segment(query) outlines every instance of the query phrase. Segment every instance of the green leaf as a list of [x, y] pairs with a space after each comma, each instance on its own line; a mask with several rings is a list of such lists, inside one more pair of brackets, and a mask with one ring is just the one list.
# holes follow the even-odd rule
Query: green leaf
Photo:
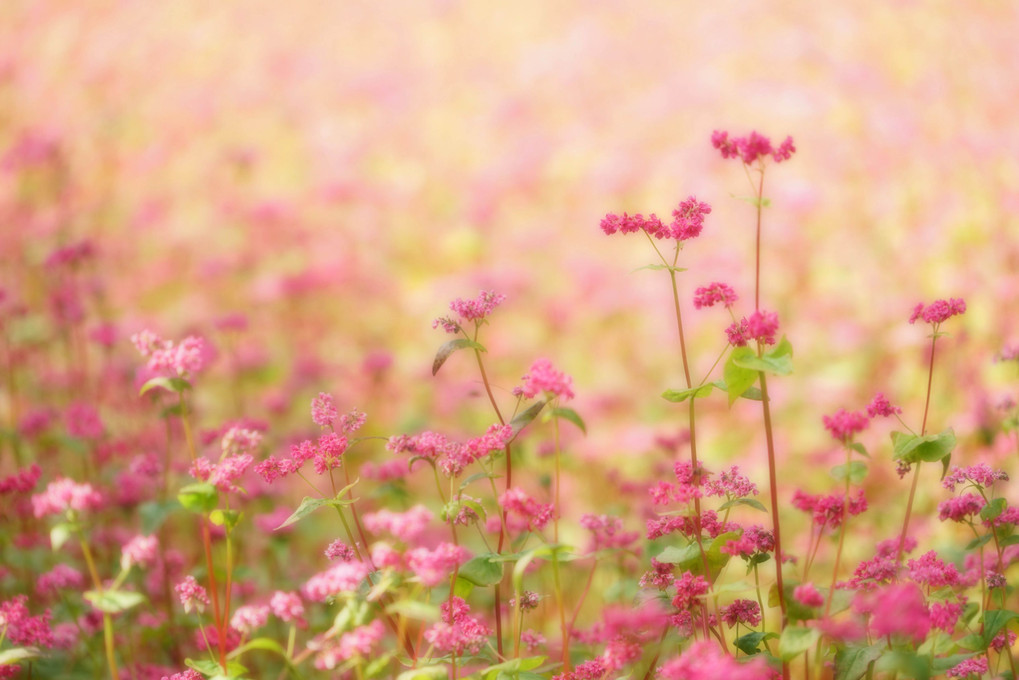
[[683, 390], [666, 390], [661, 396], [668, 401], [675, 403], [680, 403], [684, 401], [688, 398], [702, 398], [708, 396], [714, 388], [714, 383], [708, 383], [703, 385]]
[[467, 348], [471, 348], [481, 352], [487, 352], [483, 346], [476, 342], [466, 338], [457, 338], [442, 345], [437, 352], [433, 361], [432, 372], [434, 377], [452, 353], [459, 350]]
[[188, 484], [179, 491], [177, 499], [183, 507], [192, 512], [202, 514], [208, 513], [217, 508], [218, 502], [218, 492], [216, 488], [213, 484], [205, 482]]
[[458, 576], [454, 584], [454, 595], [463, 598], [465, 601], [470, 595], [474, 588], [474, 584]]
[[529, 671], [539, 667], [544, 663], [547, 657], [543, 656], [514, 659], [495, 665], [487, 667], [480, 672], [485, 680], [493, 680], [505, 674], [511, 677], [518, 677], [521, 672]]
[[185, 379], [178, 377], [155, 377], [144, 383], [139, 392], [139, 396], [143, 395], [149, 391], [157, 388], [176, 393], [181, 393], [192, 388], [191, 384]]
[[775, 632], [753, 632], [739, 637], [733, 641], [736, 647], [745, 654], [751, 655], [759, 653], [759, 646], [763, 641], [780, 637]]
[[1019, 533], [1005, 538], [1000, 540], [1000, 547], [1004, 548], [1004, 547], [1012, 545], [1019, 544]]
[[586, 435], [587, 433], [586, 425], [579, 415], [573, 409], [565, 407], [557, 407], [551, 410], [552, 416], [563, 418], [576, 426]]
[[696, 566], [700, 564], [701, 560], [700, 556], [701, 550], [696, 542], [691, 543], [682, 547], [671, 546], [667, 547], [655, 558], [658, 562], [676, 565], [686, 570], [693, 571]]
[[988, 502], [980, 512], [981, 519], [988, 521], [996, 519], [1007, 508], [1007, 502], [1005, 498], [999, 497], [1000, 498], [995, 498]]
[[875, 668], [877, 670], [894, 672], [916, 680], [926, 680], [930, 679], [931, 657], [924, 655], [919, 655], [913, 652], [895, 650], [884, 652], [877, 662]]
[[78, 528], [70, 522], [60, 522], [51, 528], [50, 533], [51, 546], [54, 551], [59, 550], [66, 542], [72, 538], [73, 532]]
[[843, 648], [837, 652], [835, 658], [835, 680], [859, 680], [866, 673], [868, 666], [882, 654], [884, 646], [876, 644], [871, 646], [859, 647], [854, 646]]
[[817, 629], [798, 626], [788, 626], [783, 631], [780, 638], [778, 647], [780, 656], [783, 661], [788, 661], [805, 652], [815, 644], [820, 637], [820, 633]]
[[1009, 610], [1000, 609], [985, 611], [983, 617], [983, 633], [984, 647], [986, 648], [997, 634], [1005, 627], [1008, 622], [1015, 618], [1019, 617], [1019, 613]]
[[765, 354], [760, 357], [754, 355], [751, 350], [746, 356], [742, 356], [734, 360], [734, 364], [741, 368], [766, 372], [778, 375], [787, 375], [793, 372], [791, 355], [772, 356]]
[[140, 593], [131, 591], [109, 590], [100, 592], [92, 590], [84, 592], [84, 597], [97, 609], [105, 613], [118, 613], [132, 608], [146, 601], [146, 597]]
[[492, 554], [485, 554], [474, 557], [459, 568], [458, 576], [478, 586], [488, 586], [502, 582], [504, 569], [502, 562], [491, 562]]
[[175, 499], [170, 499], [165, 501], [150, 501], [142, 504], [138, 507], [138, 511], [141, 521], [142, 533], [147, 536], [156, 532], [171, 514], [182, 507], [180, 503]]
[[866, 464], [861, 461], [851, 461], [848, 466], [844, 464], [835, 466], [831, 470], [831, 474], [834, 479], [840, 481], [845, 480], [848, 474], [850, 482], [857, 485], [861, 484], [865, 478], [868, 472], [868, 468]]
[[728, 509], [737, 506], [747, 506], [763, 512], [768, 512], [768, 511], [763, 504], [754, 498], [747, 497], [745, 498], [737, 498], [726, 502], [719, 506], [719, 511]]
[[267, 637], [260, 637], [251, 640], [242, 646], [235, 649], [228, 654], [228, 659], [232, 659], [237, 658], [249, 651], [258, 650], [269, 651], [286, 658], [286, 650], [276, 641]]
[[993, 537], [992, 533], [988, 533], [973, 539], [969, 542], [965, 548], [965, 551], [968, 552], [980, 546], [984, 545], [990, 541]]
[[793, 349], [791, 344], [785, 335], [783, 335], [779, 342], [772, 348], [764, 352], [764, 356], [776, 359], [784, 357], [793, 357]]
[[514, 438], [518, 435], [520, 431], [535, 419], [545, 405], [546, 401], [537, 401], [525, 410], [512, 419], [510, 423]]
[[190, 668], [192, 668], [207, 676], [212, 680], [228, 680], [234, 678], [238, 678], [244, 675], [248, 669], [235, 660], [228, 660], [227, 663], [226, 675], [223, 674], [223, 669], [217, 662], [207, 659], [202, 659], [196, 660], [188, 658], [184, 663]]
[[429, 622], [438, 622], [441, 618], [441, 612], [438, 606], [418, 600], [410, 600], [409, 599], [395, 602], [385, 608], [388, 613], [401, 615], [407, 618], [417, 620]]
[[13, 665], [26, 660], [37, 657], [40, 654], [38, 648], [32, 647], [19, 647], [0, 651], [0, 666]]
[[723, 369], [723, 375], [729, 399], [730, 406], [746, 391], [758, 380], [758, 371], [740, 367], [737, 362], [754, 356], [753, 351], [748, 347], [735, 347], [730, 354]]
[[474, 482], [486, 478], [496, 479], [501, 476], [493, 473], [483, 472], [478, 472], [470, 476], [463, 481], [458, 488], [459, 491], [463, 491], [468, 486]]
[[449, 675], [449, 667], [444, 664], [436, 664], [438, 665], [425, 666], [403, 672], [397, 676], [397, 680], [445, 680]]
[[687, 268], [676, 267], [665, 264], [649, 264], [632, 270], [631, 273], [644, 270], [650, 270], [654, 271], [663, 270], [667, 270], [673, 272], [680, 272], [687, 271]]
[[971, 654], [955, 654], [945, 657], [938, 657], [933, 659], [932, 670], [940, 673], [948, 670], [968, 659], [973, 658], [979, 655]]
[[225, 510], [217, 508], [210, 513], [210, 521], [217, 526], [225, 526], [230, 532], [235, 528], [241, 517], [242, 513], [237, 510]]
[[317, 498], [305, 497], [296, 511], [286, 520], [273, 531], [278, 530], [295, 523], [299, 521], [319, 508], [324, 506], [341, 507], [351, 504], [354, 501], [345, 499], [342, 497], [360, 481], [356, 478], [355, 481], [339, 490], [334, 498]]
[[[751, 386], [738, 396], [745, 399], [757, 401], [762, 401], [763, 397], [759, 388], [755, 386]], [[710, 383], [718, 389], [725, 392], [728, 392], [728, 388], [724, 380], [717, 380]]]
[[871, 458], [864, 445], [858, 442], [854, 442], [849, 444], [849, 448], [859, 453], [868, 459]]
[[329, 504], [332, 499], [305, 497], [299, 506], [290, 517], [277, 527], [274, 531], [287, 527], [299, 521], [321, 507]]
[[950, 428], [939, 434], [922, 436], [909, 434], [896, 431], [891, 433], [893, 444], [893, 460], [901, 460], [910, 464], [918, 462], [935, 462], [942, 461], [946, 456], [950, 455], [956, 444], [956, 438], [953, 430]]

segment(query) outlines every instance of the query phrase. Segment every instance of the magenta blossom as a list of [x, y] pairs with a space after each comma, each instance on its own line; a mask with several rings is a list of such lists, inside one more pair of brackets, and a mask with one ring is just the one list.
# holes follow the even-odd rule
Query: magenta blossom
[[789, 159], [796, 150], [792, 138], [788, 135], [778, 148], [774, 148], [768, 138], [753, 131], [747, 137], [730, 138], [728, 132], [715, 130], [711, 138], [712, 146], [721, 152], [723, 158], [739, 158], [744, 164], [749, 165], [759, 160], [763, 162], [766, 157], [770, 155], [777, 164]]
[[960, 315], [966, 312], [966, 304], [964, 300], [956, 298], [952, 298], [948, 300], [938, 300], [925, 307], [922, 303], [916, 304], [908, 323], [912, 324], [921, 319], [925, 322], [931, 324], [936, 327], [953, 316]]
[[572, 378], [564, 373], [555, 369], [550, 360], [542, 358], [535, 361], [530, 368], [529, 373], [522, 377], [522, 386], [518, 387], [519, 394], [527, 398], [533, 398], [543, 393], [550, 398], [560, 398], [564, 400], [572, 399], [575, 395], [572, 390]]
[[835, 414], [823, 416], [824, 427], [830, 432], [833, 438], [845, 444], [853, 440], [853, 435], [866, 429], [869, 423], [869, 419], [863, 412], [850, 412], [840, 408]]
[[433, 329], [441, 325], [447, 333], [457, 333], [461, 328], [461, 324], [467, 322], [473, 322], [479, 326], [488, 317], [495, 308], [505, 300], [505, 296], [491, 291], [481, 291], [476, 299], [466, 300], [458, 298], [450, 302], [450, 310], [458, 316], [459, 322], [451, 317], [441, 317], [433, 320]]
[[706, 307], [711, 307], [719, 303], [730, 309], [739, 298], [735, 292], [729, 285], [719, 282], [714, 282], [705, 287], [699, 287], [695, 290], [694, 305], [697, 310]]
[[697, 200], [694, 196], [690, 196], [679, 205], [673, 212], [674, 221], [670, 224], [671, 236], [679, 241], [685, 241], [699, 236], [702, 230], [705, 216], [711, 212], [711, 208], [709, 204]]

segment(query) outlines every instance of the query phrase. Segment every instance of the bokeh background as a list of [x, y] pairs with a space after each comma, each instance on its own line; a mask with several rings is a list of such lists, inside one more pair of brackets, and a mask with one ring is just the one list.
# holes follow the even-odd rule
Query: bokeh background
[[[602, 494], [617, 467], [649, 475], [664, 458], [655, 440], [680, 435], [685, 411], [657, 396], [682, 380], [667, 275], [635, 269], [654, 260], [646, 240], [602, 234], [597, 225], [606, 211], [655, 212], [662, 217], [690, 193], [714, 206], [703, 235], [684, 249], [680, 279], [696, 376], [706, 371], [723, 346], [724, 312], [691, 309], [692, 289], [718, 279], [752, 300], [753, 212], [742, 167], [719, 157], [708, 142], [713, 129], [795, 138], [798, 153], [767, 173], [762, 304], [777, 311], [796, 350], [796, 374], [775, 383], [779, 443], [790, 481], [820, 492], [833, 483], [816, 472], [839, 457], [820, 420], [839, 406], [861, 408], [879, 389], [902, 406], [914, 427], [920, 419], [926, 375], [926, 331], [906, 322], [916, 302], [963, 296], [970, 308], [940, 345], [931, 428], [956, 427], [962, 461], [1005, 456], [1015, 442], [987, 435], [1001, 397], [1016, 391], [1015, 371], [992, 360], [1006, 342], [1019, 340], [1019, 128], [1014, 121], [1019, 92], [1019, 6], [1011, 2], [590, 2], [324, 1], [168, 2], [7, 0], [0, 4], [0, 279], [9, 309], [21, 309], [5, 323], [10, 375], [22, 374], [22, 393], [6, 402], [12, 418], [94, 392], [136, 394], [129, 381], [141, 363], [126, 338], [146, 326], [171, 339], [194, 333], [209, 337], [217, 352], [196, 395], [205, 426], [241, 416], [271, 421], [270, 434], [308, 425], [307, 404], [320, 389], [366, 411], [375, 435], [431, 428], [474, 432], [492, 420], [471, 361], [456, 354], [434, 379], [429, 367], [444, 334], [430, 326], [453, 298], [492, 288], [508, 296], [483, 332], [494, 382], [504, 399], [534, 358], [545, 356], [573, 375], [589, 435], [568, 434], [571, 453], [605, 475], [574, 476], [577, 496]], [[761, 481], [758, 405], [706, 406], [704, 458], [716, 467], [739, 458]], [[901, 495], [905, 485], [893, 474], [886, 431], [866, 434], [882, 464], [871, 472], [879, 494]], [[72, 266], [46, 261], [59, 247], [84, 243], [91, 254]], [[82, 360], [104, 368], [97, 378], [73, 377]], [[115, 430], [118, 413], [103, 414]]]

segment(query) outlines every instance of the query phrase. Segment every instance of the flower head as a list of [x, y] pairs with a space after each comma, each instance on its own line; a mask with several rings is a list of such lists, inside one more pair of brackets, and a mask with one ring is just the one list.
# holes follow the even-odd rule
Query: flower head
[[892, 405], [882, 393], [877, 393], [867, 408], [867, 413], [869, 417], [874, 418], [880, 416], [885, 417], [902, 413], [902, 409]]
[[909, 320], [909, 324], [913, 324], [918, 320], [922, 320], [927, 323], [931, 324], [935, 327], [953, 316], [960, 315], [966, 312], [966, 304], [964, 300], [955, 298], [947, 300], [938, 300], [926, 306], [921, 303], [917, 304], [912, 313]]
[[674, 219], [670, 226], [672, 237], [679, 241], [685, 241], [699, 236], [702, 230], [705, 216], [711, 212], [711, 206], [707, 203], [698, 201], [694, 196], [690, 196], [680, 204], [673, 212]]
[[728, 309], [740, 298], [730, 286], [721, 282], [714, 282], [705, 287], [699, 287], [695, 290], [694, 305], [696, 309], [713, 306], [720, 303]]
[[459, 321], [449, 317], [441, 317], [433, 320], [433, 329], [441, 325], [447, 333], [456, 333], [460, 330], [461, 324], [467, 322], [482, 323], [495, 308], [505, 300], [505, 296], [491, 291], [481, 291], [477, 298], [466, 300], [459, 298], [454, 299], [450, 304], [450, 310], [456, 314]]
[[712, 135], [711, 141], [714, 148], [720, 151], [723, 158], [739, 158], [744, 164], [749, 165], [759, 160], [763, 161], [769, 154], [777, 164], [789, 159], [796, 150], [792, 138], [787, 136], [778, 148], [774, 148], [768, 138], [754, 131], [745, 137], [730, 138], [728, 132], [715, 130]]
[[852, 440], [853, 435], [866, 429], [869, 423], [869, 419], [863, 412], [850, 412], [840, 408], [835, 414], [823, 416], [824, 427], [829, 431], [833, 438], [845, 444]]
[[555, 369], [550, 360], [542, 358], [535, 361], [527, 374], [523, 376], [519, 394], [527, 398], [533, 398], [542, 393], [553, 398], [571, 399], [575, 396], [572, 390], [572, 378], [564, 373]]

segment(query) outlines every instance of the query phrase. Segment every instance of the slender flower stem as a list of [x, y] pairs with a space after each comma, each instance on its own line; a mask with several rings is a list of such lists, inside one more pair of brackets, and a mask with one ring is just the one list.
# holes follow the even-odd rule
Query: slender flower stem
[[[899, 545], [897, 560], [897, 564], [901, 566], [905, 551], [905, 546], [913, 504], [918, 483], [921, 462], [917, 461], [915, 468], [907, 504]], [[926, 398], [920, 436], [925, 436], [930, 403], [935, 351], [937, 336], [937, 325], [932, 336]]]
[[[506, 425], [505, 420], [494, 397], [479, 350], [475, 348], [474, 352], [486, 393], [501, 425]], [[501, 606], [501, 583], [496, 583], [494, 589], [494, 603], [496, 627], [497, 649], [499, 656], [503, 656], [503, 644]], [[508, 442], [505, 447], [506, 473], [505, 491], [512, 487], [512, 454], [511, 447]], [[502, 509], [500, 513], [500, 529], [497, 552], [501, 554], [507, 534], [506, 527], [506, 510]], [[474, 341], [478, 334], [476, 328]], [[494, 492], [494, 480], [492, 483]]]
[[834, 564], [832, 572], [832, 577], [824, 613], [825, 619], [829, 615], [838, 574], [848, 519], [848, 510], [850, 486], [851, 479], [849, 474], [851, 463], [851, 455], [852, 449], [846, 446], [845, 486], [842, 510], [842, 519], [839, 530], [839, 540]]
[[775, 452], [769, 398], [766, 375], [763, 371], [759, 373], [760, 379], [769, 469], [769, 482], [771, 489], [771, 506], [775, 544], [776, 581], [779, 604], [782, 615], [782, 624], [784, 628], [786, 617], [786, 609], [782, 569], [783, 558], [779, 517]]
[[577, 619], [591, 587], [598, 563], [598, 559], [595, 559], [592, 565], [583, 591], [580, 598], [577, 603], [570, 621], [567, 632], [571, 633], [575, 626]]
[[[111, 617], [109, 613], [104, 612], [102, 617], [104, 630], [104, 645], [107, 662], [112, 680], [120, 680], [119, 672], [114, 647], [114, 636]], [[80, 542], [82, 550], [93, 585], [97, 593], [102, 596], [104, 589], [97, 570], [88, 542], [81, 535]]]

